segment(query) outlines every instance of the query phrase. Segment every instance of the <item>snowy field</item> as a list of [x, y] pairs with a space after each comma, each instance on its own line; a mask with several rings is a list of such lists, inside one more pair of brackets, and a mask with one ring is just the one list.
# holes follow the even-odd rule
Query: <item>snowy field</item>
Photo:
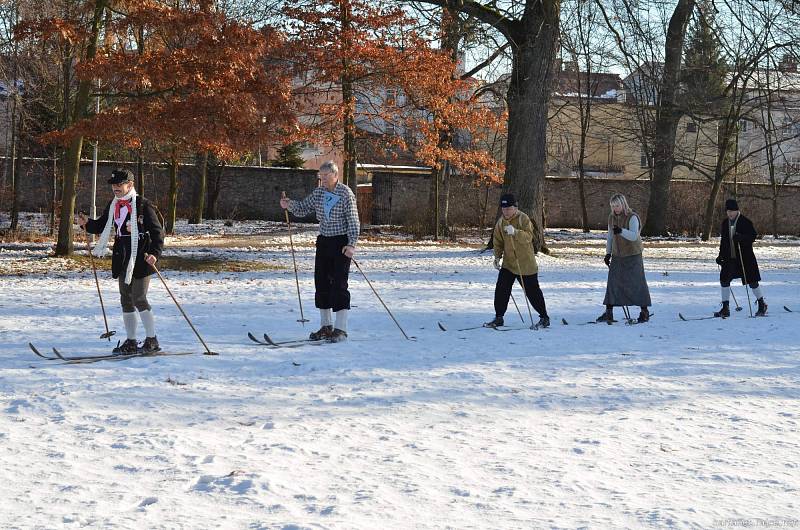
[[[745, 289], [736, 285], [734, 294], [745, 309], [727, 320], [680, 321], [676, 315], [705, 316], [719, 306], [715, 243], [660, 241], [646, 244], [645, 261], [655, 317], [645, 325], [579, 325], [601, 314], [606, 274], [602, 236], [549, 232], [554, 257], [540, 257], [540, 278], [554, 326], [542, 331], [455, 330], [490, 320], [495, 277], [491, 256], [473, 247], [372, 238], [359, 246], [358, 261], [413, 341], [406, 341], [355, 268], [351, 271], [350, 343], [271, 350], [251, 343], [245, 334], [269, 332], [275, 339], [299, 338], [319, 326], [313, 303], [313, 231], [296, 236], [305, 313], [313, 321], [301, 328], [287, 236], [274, 224], [240, 229], [217, 225], [167, 241], [168, 254], [258, 261], [281, 268], [241, 273], [165, 273], [170, 286], [210, 346], [221, 355], [144, 358], [84, 365], [60, 365], [33, 357], [26, 342], [76, 355], [108, 351], [92, 275], [49, 257], [47, 244], [0, 244], [0, 528], [442, 529], [800, 527], [800, 314], [784, 312], [783, 305], [800, 311], [800, 242], [761, 240], [756, 246], [770, 316], [750, 320]], [[156, 278], [150, 292], [162, 348], [176, 352], [203, 350]], [[112, 328], [124, 335], [114, 283], [106, 276], [101, 282]], [[505, 322], [521, 324], [512, 303]]]

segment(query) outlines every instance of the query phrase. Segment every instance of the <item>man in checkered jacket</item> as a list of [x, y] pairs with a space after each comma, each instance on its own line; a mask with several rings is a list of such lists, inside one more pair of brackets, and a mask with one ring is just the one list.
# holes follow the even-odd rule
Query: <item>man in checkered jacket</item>
[[[320, 309], [321, 325], [319, 330], [310, 334], [310, 338], [316, 340], [327, 339], [337, 343], [347, 339], [347, 319], [350, 306], [350, 294], [348, 290], [348, 279], [351, 260], [354, 254], [360, 230], [356, 198], [350, 188], [338, 181], [338, 168], [334, 161], [328, 161], [320, 167], [319, 174], [321, 185], [303, 200], [292, 200], [284, 197], [280, 201], [280, 206], [298, 217], [304, 217], [314, 212], [320, 223], [316, 246], [315, 269], [315, 306]], [[332, 314], [335, 313], [335, 322]]]

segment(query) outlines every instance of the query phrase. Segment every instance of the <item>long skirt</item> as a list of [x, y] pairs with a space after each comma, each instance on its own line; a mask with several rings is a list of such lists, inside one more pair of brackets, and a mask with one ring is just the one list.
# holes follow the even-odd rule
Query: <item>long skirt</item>
[[648, 307], [652, 305], [644, 270], [642, 254], [623, 257], [613, 257], [609, 269], [606, 293], [604, 300], [604, 306], [625, 306]]

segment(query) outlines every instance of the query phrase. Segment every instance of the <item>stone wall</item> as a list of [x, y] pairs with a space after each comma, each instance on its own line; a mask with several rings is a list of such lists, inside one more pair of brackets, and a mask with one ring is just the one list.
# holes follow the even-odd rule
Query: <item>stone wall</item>
[[[430, 176], [422, 174], [416, 175], [382, 173], [373, 175], [373, 212], [375, 224], [392, 224], [415, 225], [431, 215], [428, 204]], [[476, 186], [470, 179], [453, 178], [450, 187], [449, 219], [453, 225], [490, 225], [498, 214], [497, 206], [501, 192], [499, 187]], [[612, 179], [590, 179], [585, 182], [587, 209], [591, 229], [601, 229], [606, 226], [609, 210], [608, 201], [614, 193], [624, 194], [632, 208], [646, 218], [649, 195], [649, 182], [642, 180]], [[697, 234], [701, 232], [706, 205], [711, 188], [709, 183], [691, 180], [674, 180], [668, 212], [668, 225], [670, 232], [678, 234]], [[581, 220], [578, 180], [570, 177], [547, 177], [545, 184], [545, 204], [547, 227], [581, 228]], [[724, 215], [723, 205], [726, 198], [736, 196], [741, 208], [762, 233], [772, 233], [772, 191], [769, 185], [759, 184], [728, 184], [724, 185], [717, 198], [716, 206], [720, 220]], [[800, 234], [800, 186], [782, 186], [778, 192], [778, 224], [780, 234]]]
[[[283, 221], [284, 217], [278, 203], [280, 192], [285, 190], [291, 199], [304, 197], [317, 186], [316, 170], [227, 166], [222, 173], [218, 213], [223, 218]], [[430, 174], [375, 172], [372, 176], [372, 188], [368, 191], [362, 186], [363, 193], [371, 193], [372, 212], [361, 217], [377, 225], [386, 224], [413, 226], [426, 223], [432, 216], [429, 205]], [[496, 219], [500, 187], [477, 186], [469, 179], [453, 178], [450, 183], [449, 217], [452, 225], [489, 226]], [[650, 183], [642, 180], [610, 179], [591, 179], [586, 181], [586, 200], [591, 228], [602, 229], [607, 221], [609, 198], [615, 193], [624, 193], [633, 208], [646, 219]], [[674, 233], [696, 234], [700, 232], [710, 184], [699, 181], [673, 180], [667, 227]], [[547, 177], [545, 184], [545, 207], [548, 227], [580, 228], [581, 222], [577, 179], [569, 177]], [[718, 218], [724, 217], [723, 204], [726, 197], [737, 196], [742, 209], [762, 233], [772, 233], [772, 190], [768, 185], [754, 184], [725, 184], [717, 200]], [[20, 211], [48, 211], [53, 175], [52, 161], [25, 159], [23, 163], [20, 181]], [[779, 233], [800, 235], [800, 186], [779, 187], [778, 208]], [[145, 195], [166, 211], [169, 182], [167, 165], [147, 164], [145, 168]], [[178, 215], [185, 218], [191, 212], [199, 173], [197, 166], [181, 165], [179, 173]], [[112, 195], [105, 181], [113, 168], [124, 166], [135, 169], [133, 164], [100, 162], [98, 173], [98, 208], [102, 208]], [[88, 211], [90, 202], [91, 162], [82, 162], [77, 206]], [[0, 210], [10, 210], [9, 188], [0, 181]], [[211, 167], [209, 171], [209, 189], [215, 183], [221, 168]]]
[[[317, 186], [317, 170], [232, 166], [208, 168], [208, 185], [210, 190], [222, 170], [222, 176], [219, 180], [221, 187], [218, 204], [219, 215], [224, 218], [282, 220], [284, 216], [278, 202], [282, 190], [291, 198], [303, 198]], [[49, 212], [54, 169], [52, 160], [38, 159], [24, 159], [20, 172], [20, 211]], [[155, 202], [163, 212], [167, 211], [169, 184], [169, 169], [168, 165], [144, 164], [145, 186], [144, 195]], [[178, 217], [187, 217], [192, 210], [200, 175], [198, 166], [180, 165], [178, 176]], [[136, 173], [135, 164], [101, 161], [98, 165], [97, 208], [101, 209], [112, 196], [107, 180], [112, 170], [119, 167], [126, 167]], [[88, 211], [91, 200], [91, 183], [92, 165], [90, 161], [82, 161], [76, 204], [78, 208]], [[0, 209], [10, 210], [10, 190], [7, 178], [0, 188]]]

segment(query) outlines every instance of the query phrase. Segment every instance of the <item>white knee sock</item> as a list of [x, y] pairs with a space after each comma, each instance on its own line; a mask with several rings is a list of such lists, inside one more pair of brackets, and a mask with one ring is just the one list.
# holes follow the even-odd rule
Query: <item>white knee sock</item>
[[730, 298], [730, 291], [731, 293], [730, 287], [721, 287], [721, 300], [724, 302], [729, 302]]
[[145, 330], [146, 337], [155, 337], [155, 328], [154, 317], [151, 309], [146, 311], [140, 311], [139, 314]]
[[328, 326], [332, 325], [332, 311], [329, 307], [328, 309], [320, 309], [320, 314], [321, 326]]
[[137, 322], [137, 317], [135, 312], [123, 312], [123, 319], [127, 335], [127, 339], [136, 340]]
[[336, 317], [335, 322], [335, 329], [338, 329], [347, 332], [347, 326], [348, 310], [343, 309], [335, 313]]
[[752, 291], [754, 295], [757, 300], [763, 297], [763, 294], [761, 290], [761, 289], [760, 285], [759, 287], [753, 288]]

